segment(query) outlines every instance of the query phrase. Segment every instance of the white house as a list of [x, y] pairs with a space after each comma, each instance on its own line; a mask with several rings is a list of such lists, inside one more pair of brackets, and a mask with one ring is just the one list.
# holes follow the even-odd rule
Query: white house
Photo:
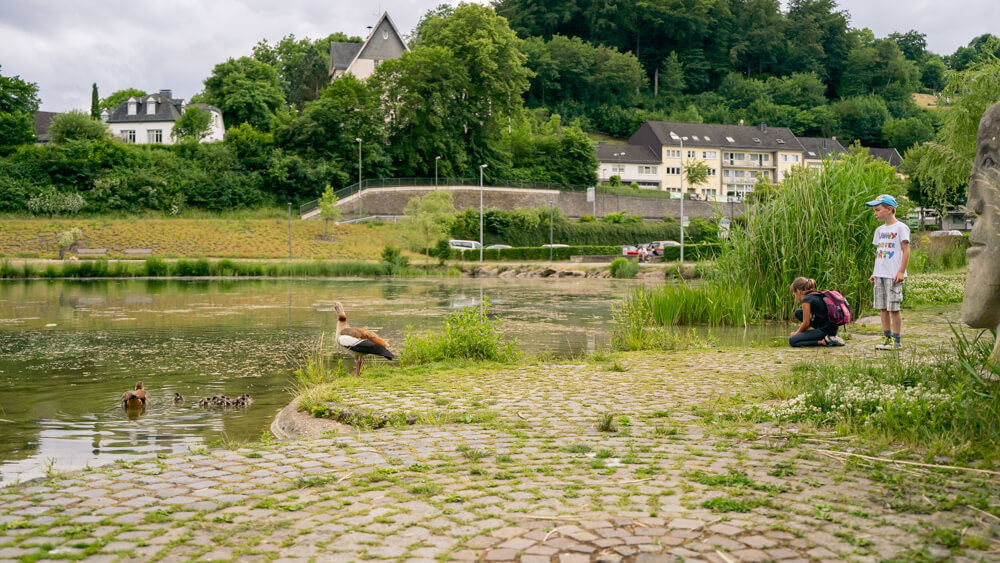
[[363, 43], [331, 42], [330, 49], [330, 61], [329, 74], [332, 81], [348, 72], [361, 80], [368, 78], [374, 71], [378, 64], [385, 60], [397, 58], [409, 50], [402, 36], [386, 11]]
[[[108, 126], [114, 136], [127, 143], [142, 144], [172, 144], [177, 141], [172, 135], [172, 128], [188, 106], [184, 100], [173, 98], [171, 90], [160, 90], [160, 92], [142, 97], [131, 97], [112, 111], [104, 110], [101, 115], [102, 119]], [[221, 110], [213, 106], [199, 103], [194, 105], [211, 114], [210, 132], [202, 141], [207, 142], [223, 141], [225, 129]]]

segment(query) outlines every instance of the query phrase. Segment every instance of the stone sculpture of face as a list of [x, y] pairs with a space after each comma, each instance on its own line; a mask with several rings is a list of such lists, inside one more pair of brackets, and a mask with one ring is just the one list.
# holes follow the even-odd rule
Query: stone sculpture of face
[[970, 247], [967, 253], [969, 266], [962, 311], [963, 319], [970, 327], [996, 329], [1000, 324], [1000, 102], [986, 110], [980, 122], [977, 141], [978, 149], [971, 176], [967, 209], [978, 217], [970, 236]]

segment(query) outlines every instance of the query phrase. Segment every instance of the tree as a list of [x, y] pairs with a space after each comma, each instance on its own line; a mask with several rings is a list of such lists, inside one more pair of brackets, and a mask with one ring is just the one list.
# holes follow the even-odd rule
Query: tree
[[331, 41], [362, 43], [361, 37], [350, 37], [338, 32], [314, 41], [307, 38], [296, 39], [294, 35], [285, 36], [273, 46], [265, 40], [260, 41], [253, 49], [253, 58], [274, 68], [277, 72], [286, 101], [298, 110], [302, 110], [306, 102], [318, 99], [323, 89], [329, 85], [329, 61], [330, 45]]
[[934, 136], [934, 128], [928, 119], [920, 117], [913, 117], [901, 119], [891, 118], [886, 121], [882, 128], [882, 136], [889, 147], [895, 148], [902, 153], [911, 146], [931, 140]]
[[102, 99], [100, 103], [100, 108], [103, 110], [113, 111], [123, 102], [132, 97], [141, 98], [147, 95], [145, 91], [133, 88], [129, 88], [114, 92], [106, 98]]
[[921, 76], [920, 81], [923, 86], [936, 93], [941, 91], [945, 86], [947, 82], [947, 76], [948, 69], [941, 57], [935, 54], [928, 54], [925, 58], [920, 68]]
[[101, 111], [97, 85], [94, 82], [92, 85], [92, 93], [91, 108], [90, 113], [91, 117], [95, 119], [99, 119]]
[[85, 140], [94, 141], [106, 139], [111, 135], [106, 125], [99, 120], [93, 118], [89, 115], [78, 110], [68, 112], [57, 115], [52, 120], [49, 130], [53, 143], [61, 144], [76, 140]]
[[464, 96], [465, 122], [463, 140], [471, 163], [488, 163], [487, 175], [500, 178], [509, 166], [506, 155], [500, 150], [503, 132], [523, 106], [523, 94], [528, 88], [531, 72], [525, 65], [526, 57], [520, 48], [522, 42], [508, 26], [506, 20], [496, 14], [491, 8], [477, 4], [460, 3], [450, 15], [431, 14], [419, 23], [416, 31], [418, 46], [441, 47], [450, 51], [469, 75], [469, 85]]
[[826, 87], [816, 73], [794, 73], [789, 76], [781, 77], [769, 77], [766, 81], [765, 86], [775, 104], [794, 106], [800, 109], [808, 109], [826, 104], [827, 100], [825, 95]]
[[450, 221], [456, 210], [453, 203], [451, 192], [446, 190], [432, 191], [425, 196], [411, 198], [405, 207], [404, 216], [407, 220], [404, 224], [405, 236], [409, 242], [415, 246], [423, 246], [425, 250], [425, 255], [429, 257], [429, 249], [438, 240], [446, 237], [451, 227]]
[[986, 109], [1000, 99], [1000, 60], [988, 59], [953, 75], [943, 94], [952, 100], [952, 106], [944, 110], [943, 123], [934, 140], [911, 148], [904, 154], [903, 169], [911, 177], [910, 198], [923, 205], [933, 207], [942, 214], [947, 206], [961, 203], [964, 199], [973, 161], [977, 152], [976, 136], [979, 122]]
[[330, 220], [337, 221], [343, 216], [341, 210], [337, 205], [339, 198], [335, 195], [335, 191], [333, 187], [328, 185], [319, 200], [320, 216], [324, 221], [324, 237], [328, 237], [328, 225]]
[[889, 118], [889, 113], [884, 100], [877, 96], [870, 95], [852, 97], [844, 99], [831, 105], [832, 111], [838, 123], [837, 130], [837, 137], [847, 144], [858, 139], [864, 146], [877, 146], [881, 145], [883, 123]]
[[230, 59], [215, 66], [211, 75], [204, 81], [205, 89], [197, 100], [221, 108], [225, 123], [235, 125], [245, 122], [260, 130], [270, 130], [276, 112], [285, 102], [277, 72], [269, 65], [248, 57], [242, 57], [238, 59]]
[[710, 166], [706, 162], [699, 160], [695, 160], [685, 163], [684, 168], [685, 186], [689, 188], [695, 187], [703, 184], [707, 182], [710, 170]]
[[0, 74], [0, 147], [4, 147], [30, 143], [34, 140], [34, 119], [33, 115], [38, 109], [40, 101], [37, 95], [38, 89], [37, 84], [24, 81], [18, 76], [7, 77]]
[[664, 60], [659, 77], [659, 87], [668, 97], [677, 97], [682, 94], [686, 86], [683, 64], [681, 63], [676, 51], [671, 51], [670, 55]]
[[197, 142], [209, 135], [211, 131], [212, 115], [210, 111], [207, 111], [195, 105], [188, 105], [183, 113], [175, 123], [172, 129], [172, 136], [179, 140], [193, 140]]
[[371, 81], [381, 89], [382, 107], [387, 117], [388, 143], [391, 148], [396, 173], [402, 177], [428, 176], [434, 173], [436, 158], [440, 157], [438, 171], [447, 176], [465, 169], [467, 165], [466, 145], [463, 141], [466, 124], [472, 119], [462, 99], [471, 86], [469, 75], [450, 50], [442, 47], [424, 46], [405, 53], [401, 57], [386, 61], [380, 65]]
[[920, 62], [926, 54], [926, 35], [915, 30], [911, 30], [906, 33], [902, 34], [895, 32], [889, 35], [888, 39], [896, 43], [906, 58], [915, 62]]

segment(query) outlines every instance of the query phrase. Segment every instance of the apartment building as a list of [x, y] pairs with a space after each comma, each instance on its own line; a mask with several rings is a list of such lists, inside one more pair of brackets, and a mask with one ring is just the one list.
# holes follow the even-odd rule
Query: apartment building
[[805, 164], [810, 167], [821, 167], [824, 159], [848, 154], [848, 150], [839, 143], [835, 137], [828, 138], [808, 137], [798, 137], [799, 142], [801, 143], [805, 151]]
[[[604, 181], [617, 174], [625, 184], [637, 183], [642, 188], [670, 191], [680, 197], [681, 192], [703, 199], [723, 200], [730, 197], [741, 198], [752, 191], [758, 182], [778, 183], [794, 166], [806, 164], [807, 150], [787, 127], [770, 127], [763, 123], [756, 126], [647, 121], [629, 139], [628, 145], [599, 144], [596, 150], [600, 180]], [[697, 186], [682, 185], [683, 166], [693, 161], [705, 162], [709, 169], [708, 181]]]

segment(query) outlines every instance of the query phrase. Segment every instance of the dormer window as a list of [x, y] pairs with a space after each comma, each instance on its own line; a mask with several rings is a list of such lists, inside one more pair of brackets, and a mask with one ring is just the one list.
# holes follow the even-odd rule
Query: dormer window
[[146, 115], [154, 115], [156, 112], [156, 101], [152, 98], [148, 98], [146, 104]]
[[130, 98], [127, 102], [127, 114], [131, 116], [137, 114], [137, 109], [138, 103], [135, 98]]

